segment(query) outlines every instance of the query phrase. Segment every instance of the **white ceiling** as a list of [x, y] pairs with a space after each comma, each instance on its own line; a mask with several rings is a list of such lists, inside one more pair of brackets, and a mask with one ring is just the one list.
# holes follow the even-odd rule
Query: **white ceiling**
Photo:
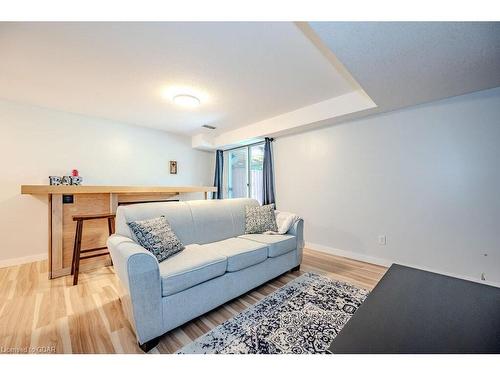
[[311, 22], [310, 26], [316, 34], [344, 65], [355, 79], [378, 106], [373, 112], [381, 112], [495, 87], [500, 86], [500, 22]]
[[[290, 133], [458, 95], [500, 86], [500, 23], [452, 22], [319, 22], [294, 24], [290, 22], [246, 23], [0, 23], [0, 98], [194, 136], [192, 145], [203, 148], [219, 147], [261, 137]], [[185, 110], [162, 98], [162, 88], [185, 85], [208, 97], [197, 110]], [[216, 131], [200, 129], [203, 124], [218, 126]]]
[[500, 23], [462, 22], [313, 22], [306, 24], [300, 23], [300, 28], [311, 41], [338, 70], [345, 72], [370, 100], [364, 100], [362, 95], [355, 91], [342, 97], [353, 99], [347, 102], [346, 110], [334, 111], [340, 97], [324, 102], [324, 111], [317, 105], [308, 107], [222, 134], [212, 140], [204, 139], [202, 144], [223, 147], [229, 140], [233, 143], [241, 139], [290, 134], [322, 126], [327, 126], [375, 114], [494, 87], [500, 86]]
[[[83, 114], [185, 134], [194, 134], [200, 131], [200, 125], [207, 124], [218, 126], [217, 133], [246, 125], [347, 93], [353, 88], [294, 23], [287, 22], [271, 23], [0, 23], [0, 98], [65, 111]], [[182, 109], [163, 99], [161, 93], [162, 87], [188, 86], [208, 96], [197, 110]]]

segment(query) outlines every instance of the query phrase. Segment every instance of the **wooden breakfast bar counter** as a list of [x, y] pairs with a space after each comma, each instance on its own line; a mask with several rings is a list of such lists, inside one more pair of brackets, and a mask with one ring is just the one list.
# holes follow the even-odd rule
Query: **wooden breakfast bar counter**
[[[21, 194], [38, 195], [48, 195], [48, 239], [49, 278], [55, 278], [70, 274], [76, 223], [71, 219], [75, 215], [110, 213], [115, 213], [118, 206], [124, 204], [128, 204], [171, 200], [175, 197], [185, 193], [203, 193], [206, 200], [209, 193], [217, 191], [216, 187], [197, 187], [193, 186], [185, 187], [153, 186], [96, 186], [74, 185], [21, 185]], [[105, 246], [108, 235], [108, 228], [105, 220], [99, 220], [86, 223], [84, 233], [82, 241], [82, 248], [91, 248]], [[89, 269], [111, 264], [108, 257], [81, 260], [81, 270]]]

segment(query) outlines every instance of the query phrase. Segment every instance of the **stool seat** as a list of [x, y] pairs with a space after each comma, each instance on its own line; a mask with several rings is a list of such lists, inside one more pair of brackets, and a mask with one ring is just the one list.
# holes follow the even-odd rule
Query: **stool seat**
[[104, 219], [112, 218], [114, 219], [116, 215], [111, 213], [104, 213], [102, 214], [95, 214], [79, 215], [75, 215], [71, 218], [73, 218], [73, 221], [85, 220]]
[[89, 255], [81, 256], [82, 253], [86, 253], [100, 251], [107, 249], [106, 246], [82, 250], [81, 246], [83, 231], [83, 222], [90, 220], [107, 219], [109, 236], [113, 234], [115, 230], [115, 214], [109, 213], [103, 213], [99, 214], [73, 215], [73, 221], [76, 221], [76, 227], [74, 245], [73, 256], [71, 268], [71, 275], [73, 275], [73, 285], [77, 285], [78, 279], [80, 260], [101, 256], [109, 255], [109, 252], [101, 252]]

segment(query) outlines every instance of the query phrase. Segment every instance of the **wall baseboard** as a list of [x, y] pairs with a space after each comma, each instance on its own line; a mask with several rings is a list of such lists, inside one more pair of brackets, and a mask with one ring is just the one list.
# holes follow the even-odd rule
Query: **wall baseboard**
[[500, 287], [500, 282], [495, 282], [487, 280], [483, 280], [464, 275], [447, 272], [427, 267], [420, 265], [410, 264], [396, 260], [392, 260], [375, 257], [355, 252], [338, 249], [324, 245], [307, 242], [305, 244], [305, 248], [312, 250], [318, 251], [337, 256], [344, 257], [360, 261], [388, 267], [394, 263], [409, 267], [420, 269], [426, 271], [440, 274], [465, 280], [479, 283], [496, 287]]
[[363, 254], [339, 249], [319, 244], [308, 242], [305, 243], [305, 248], [331, 254], [337, 256], [344, 257], [360, 261], [374, 264], [382, 266], [389, 267], [394, 262], [386, 259], [370, 256]]
[[22, 264], [30, 263], [47, 259], [48, 257], [46, 253], [41, 253], [23, 257], [0, 260], [0, 268], [2, 268], [19, 265]]

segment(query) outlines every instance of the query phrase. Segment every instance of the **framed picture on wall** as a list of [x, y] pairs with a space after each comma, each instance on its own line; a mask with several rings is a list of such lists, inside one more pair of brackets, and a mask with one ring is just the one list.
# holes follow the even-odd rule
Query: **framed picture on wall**
[[170, 161], [170, 174], [177, 174], [177, 161]]

